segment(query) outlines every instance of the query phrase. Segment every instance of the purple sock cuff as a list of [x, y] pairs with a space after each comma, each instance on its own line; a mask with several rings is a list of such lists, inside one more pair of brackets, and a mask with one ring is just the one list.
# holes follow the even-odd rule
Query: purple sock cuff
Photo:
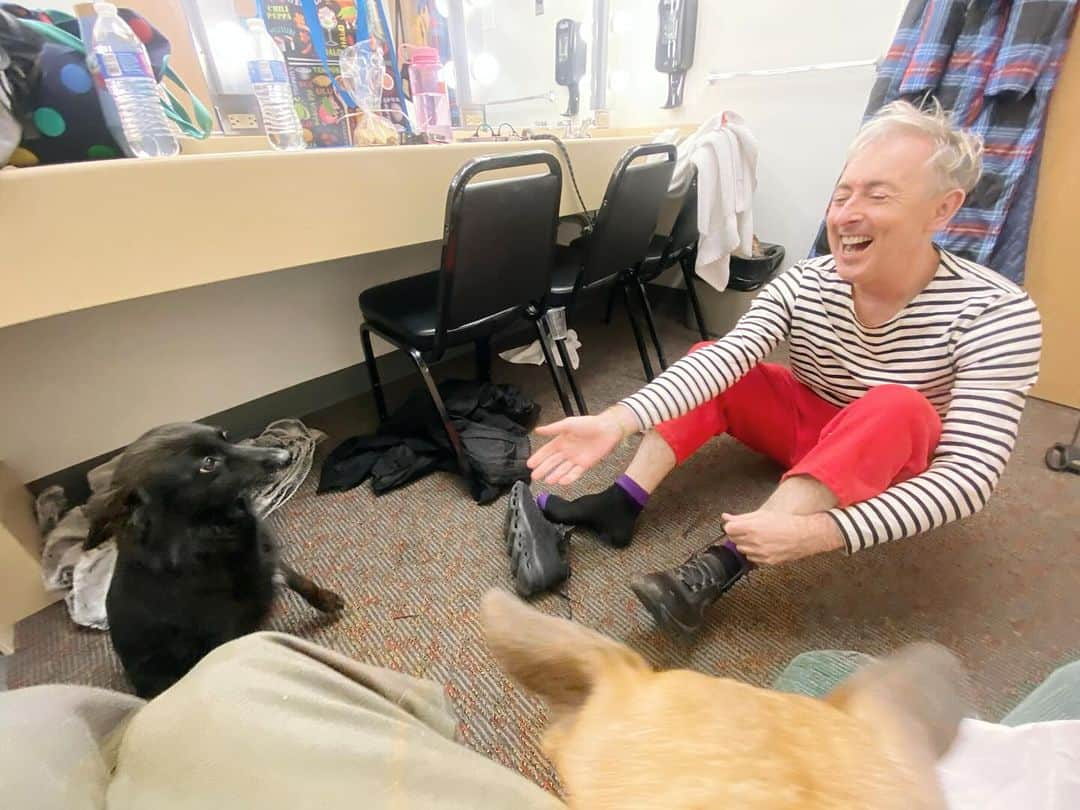
[[749, 564], [744, 555], [738, 550], [736, 545], [732, 540], [728, 539], [723, 544], [723, 546], [731, 551], [745, 565]]
[[550, 493], [543, 492], [536, 496], [536, 502], [539, 508], [542, 510], [546, 509], [546, 504]]
[[616, 479], [615, 484], [630, 496], [640, 507], [644, 507], [650, 496], [640, 485], [627, 475], [623, 474]]

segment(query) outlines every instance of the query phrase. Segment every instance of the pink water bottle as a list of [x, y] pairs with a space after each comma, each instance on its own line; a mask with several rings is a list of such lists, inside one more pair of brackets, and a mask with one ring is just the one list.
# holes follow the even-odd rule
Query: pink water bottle
[[445, 85], [440, 75], [442, 68], [436, 48], [410, 46], [410, 83], [417, 128], [421, 133], [425, 133], [432, 142], [450, 143], [453, 139], [449, 101]]

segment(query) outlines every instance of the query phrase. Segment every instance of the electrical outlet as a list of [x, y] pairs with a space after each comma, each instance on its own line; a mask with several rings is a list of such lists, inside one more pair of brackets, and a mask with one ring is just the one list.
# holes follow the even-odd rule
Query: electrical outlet
[[258, 130], [258, 122], [256, 116], [253, 114], [233, 113], [228, 115], [227, 118], [230, 129], [235, 130]]

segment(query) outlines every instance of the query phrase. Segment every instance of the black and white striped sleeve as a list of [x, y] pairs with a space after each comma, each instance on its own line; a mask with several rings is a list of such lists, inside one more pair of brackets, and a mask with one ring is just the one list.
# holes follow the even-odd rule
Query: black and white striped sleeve
[[643, 431], [659, 423], [678, 417], [717, 396], [732, 385], [772, 351], [788, 336], [798, 290], [804, 270], [802, 264], [797, 264], [765, 286], [732, 330], [712, 344], [682, 358], [640, 390], [622, 401], [635, 415]]
[[879, 543], [915, 535], [976, 513], [985, 505], [1003, 472], [1014, 446], [1027, 393], [1037, 378], [1041, 346], [1041, 324], [1035, 305], [1027, 295], [1020, 293], [1003, 298], [990, 305], [959, 330], [955, 352], [956, 373], [951, 402], [943, 419], [941, 437], [927, 471], [893, 486], [880, 495], [848, 507], [829, 510], [840, 529], [850, 553]]

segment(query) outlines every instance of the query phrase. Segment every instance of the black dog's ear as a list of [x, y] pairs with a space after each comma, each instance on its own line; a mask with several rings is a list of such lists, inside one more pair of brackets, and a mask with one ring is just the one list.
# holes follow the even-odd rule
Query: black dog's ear
[[120, 528], [129, 523], [137, 509], [148, 502], [150, 496], [142, 489], [133, 490], [121, 487], [114, 487], [95, 495], [89, 500], [84, 509], [89, 525], [88, 535], [82, 547], [88, 550], [96, 547], [116, 535]]
[[98, 546], [114, 535], [116, 527], [122, 524], [129, 512], [128, 497], [129, 491], [120, 487], [110, 487], [109, 489], [93, 494], [83, 509], [89, 523], [89, 531], [83, 547], [88, 550]]

